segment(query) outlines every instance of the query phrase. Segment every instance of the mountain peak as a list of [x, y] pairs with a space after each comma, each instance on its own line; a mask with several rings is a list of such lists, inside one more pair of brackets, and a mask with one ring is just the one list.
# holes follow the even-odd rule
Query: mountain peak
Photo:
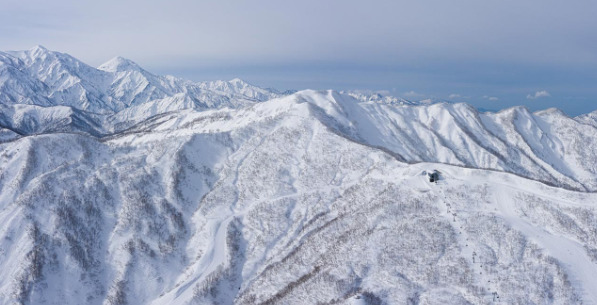
[[233, 86], [238, 88], [242, 88], [246, 87], [251, 86], [250, 84], [243, 80], [239, 78], [235, 78], [230, 80], [229, 79], [228, 83]]
[[27, 50], [21, 51], [16, 51], [8, 52], [11, 54], [22, 59], [28, 58], [31, 59], [41, 58], [53, 53], [53, 52], [41, 45], [37, 45]]
[[119, 56], [113, 58], [105, 63], [99, 66], [98, 69], [109, 72], [118, 72], [132, 70], [141, 70], [140, 66], [131, 60]]
[[38, 52], [49, 52], [49, 50], [43, 46], [41, 45], [37, 45], [28, 50], [33, 53]]
[[236, 78], [229, 80], [229, 83], [244, 84], [245, 84], [247, 83], [243, 80], [239, 78]]

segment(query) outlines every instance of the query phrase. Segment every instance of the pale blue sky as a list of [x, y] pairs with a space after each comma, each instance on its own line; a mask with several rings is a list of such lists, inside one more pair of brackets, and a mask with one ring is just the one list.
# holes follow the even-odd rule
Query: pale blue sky
[[556, 1], [552, 0], [472, 0], [452, 1], [432, 0], [410, 1], [328, 1], [324, 0], [288, 1], [201, 1], [179, 0], [170, 1], [140, 0], [79, 1], [3, 0], [0, 4], [0, 50], [26, 49], [38, 44], [72, 55], [94, 66], [118, 55], [132, 59], [153, 72], [180, 76], [196, 80], [242, 78], [257, 85], [282, 89], [360, 89], [383, 90], [395, 95], [413, 99], [432, 97], [467, 102], [482, 108], [497, 109], [522, 104], [534, 110], [555, 106], [572, 115], [597, 110], [597, 0]]

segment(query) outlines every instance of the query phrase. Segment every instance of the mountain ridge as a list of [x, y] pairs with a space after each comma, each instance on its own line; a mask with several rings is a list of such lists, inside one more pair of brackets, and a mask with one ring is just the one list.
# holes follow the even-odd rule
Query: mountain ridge
[[[597, 304], [597, 169], [597, 112], [572, 118], [555, 109], [533, 112], [523, 106], [496, 112], [481, 112], [466, 103], [421, 104], [375, 95], [327, 90], [304, 90], [287, 94], [250, 85], [239, 79], [199, 83], [145, 73], [120, 58], [113, 62], [114, 73], [98, 70], [85, 74], [53, 60], [36, 62], [34, 71], [27, 70], [24, 60], [0, 52], [0, 91], [0, 111], [0, 304], [318, 304]], [[428, 173], [439, 172], [439, 182], [430, 182]], [[48, 50], [36, 48], [39, 58]], [[36, 70], [45, 75], [30, 77]]]
[[[43, 47], [39, 46], [26, 51], [1, 52], [2, 58], [7, 58], [3, 62], [8, 68], [26, 73], [11, 79], [26, 87], [31, 82], [45, 84], [46, 89], [30, 88], [18, 90], [27, 92], [27, 98], [34, 99], [28, 103], [43, 106], [62, 105], [69, 106], [82, 110], [103, 114], [112, 114], [129, 107], [158, 99], [162, 99], [179, 94], [185, 94], [198, 104], [218, 102], [227, 106], [252, 102], [279, 96], [279, 93], [262, 89], [234, 79], [228, 88], [237, 89], [224, 92], [215, 92], [213, 87], [226, 86], [222, 83], [212, 82], [195, 83], [172, 77], [161, 77], [148, 72], [132, 61], [121, 57], [117, 57], [103, 64], [97, 69], [87, 65], [67, 54], [51, 51]], [[219, 107], [222, 105], [210, 104], [210, 107]], [[3, 94], [10, 94], [7, 89]]]

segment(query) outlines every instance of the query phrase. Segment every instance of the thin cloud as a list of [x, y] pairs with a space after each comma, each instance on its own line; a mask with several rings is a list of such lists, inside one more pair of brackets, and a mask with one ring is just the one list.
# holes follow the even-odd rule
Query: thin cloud
[[551, 95], [548, 91], [544, 90], [540, 91], [536, 91], [534, 95], [529, 94], [527, 95], [527, 99], [536, 99], [546, 97], [550, 97]]
[[452, 99], [450, 100], [457, 99], [467, 99], [471, 98], [468, 96], [464, 96], [459, 94], [453, 93], [448, 96], [448, 99]]
[[485, 96], [482, 97], [485, 99], [486, 99], [490, 101], [498, 101], [499, 99], [498, 97], [490, 96], [485, 95]]
[[416, 98], [425, 96], [424, 94], [418, 93], [414, 91], [411, 90], [411, 91], [406, 92], [403, 94], [405, 97]]

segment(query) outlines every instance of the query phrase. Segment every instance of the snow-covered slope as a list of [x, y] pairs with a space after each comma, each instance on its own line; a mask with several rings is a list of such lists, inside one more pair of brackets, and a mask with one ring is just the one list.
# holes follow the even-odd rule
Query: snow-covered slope
[[4, 104], [13, 104], [17, 103], [32, 104], [43, 106], [51, 105], [53, 103], [46, 97], [48, 90], [47, 85], [35, 78], [31, 78], [26, 72], [20, 68], [25, 64], [19, 59], [8, 55], [8, 54], [0, 52], [0, 101]]
[[71, 107], [61, 106], [42, 107], [34, 105], [18, 104], [8, 105], [0, 104], [0, 126], [11, 129], [21, 135], [61, 132], [77, 132], [90, 134], [95, 136], [99, 136], [106, 133], [101, 124], [101, 116], [79, 110]]
[[597, 191], [597, 128], [568, 117], [559, 111], [549, 110], [533, 114], [523, 107], [516, 107], [497, 113], [480, 113], [468, 104], [450, 104], [444, 103], [416, 106], [399, 106], [382, 103], [359, 102], [348, 96], [329, 91], [322, 92], [304, 91], [287, 98], [310, 102], [314, 107], [314, 114], [335, 131], [355, 141], [386, 150], [402, 161], [410, 163], [423, 162], [437, 162], [469, 167], [505, 171], [571, 189]]
[[23, 51], [0, 52], [0, 85], [3, 97], [1, 101], [5, 103], [33, 104], [43, 106], [59, 105], [67, 106], [86, 111], [105, 114], [113, 114], [128, 107], [155, 102], [182, 94], [194, 103], [184, 107], [209, 108], [234, 107], [281, 96], [280, 93], [255, 87], [237, 79], [227, 81], [196, 83], [169, 76], [157, 76], [145, 70], [132, 61], [117, 57], [95, 68], [91, 67], [67, 54], [48, 50], [40, 45], [29, 50]]
[[582, 123], [591, 125], [592, 126], [597, 128], [597, 110], [587, 114], [582, 115], [577, 117], [576, 120]]
[[381, 93], [365, 91], [354, 90], [352, 91], [340, 91], [341, 95], [342, 94], [348, 95], [362, 102], [375, 103], [380, 103], [394, 105], [418, 105], [421, 104], [416, 102], [403, 99], [403, 98], [386, 95], [381, 94]]
[[[497, 113], [480, 113], [466, 104], [413, 105], [358, 98], [332, 91], [301, 91], [284, 97], [273, 91], [251, 87], [242, 81], [195, 83], [150, 74], [132, 62], [118, 58], [89, 73], [70, 72], [64, 79], [78, 76], [89, 97], [101, 91], [100, 112], [83, 105], [92, 98], [56, 102], [55, 86], [66, 92], [75, 92], [56, 76], [35, 75], [25, 67], [32, 51], [8, 54], [10, 75], [27, 74], [29, 82], [8, 77], [6, 88], [29, 88], [35, 82], [41, 91], [14, 91], [0, 105], [0, 304], [562, 304], [597, 304], [597, 147], [597, 130], [589, 115], [571, 119], [555, 109], [532, 113], [522, 106]], [[424, 172], [440, 170], [440, 182], [431, 184]], [[18, 92], [37, 96], [14, 100]]]

